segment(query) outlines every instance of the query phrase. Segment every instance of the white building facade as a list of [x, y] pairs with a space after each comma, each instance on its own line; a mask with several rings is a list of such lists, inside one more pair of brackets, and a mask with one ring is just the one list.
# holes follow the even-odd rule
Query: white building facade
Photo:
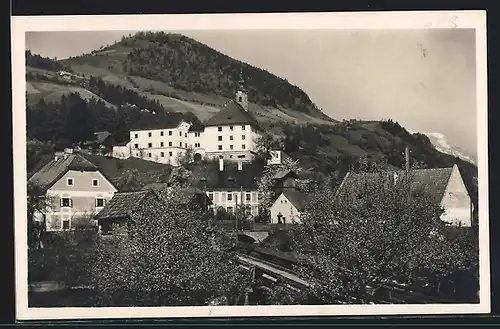
[[239, 83], [239, 88], [235, 95], [235, 99], [227, 104], [215, 115], [204, 123], [202, 127], [195, 127], [190, 123], [182, 121], [175, 125], [148, 124], [130, 131], [130, 142], [126, 145], [116, 145], [113, 150], [113, 156], [119, 158], [126, 158], [129, 151], [130, 156], [146, 160], [178, 166], [187, 152], [191, 153], [192, 160], [203, 158], [221, 158], [229, 160], [235, 160], [252, 161], [257, 148], [256, 141], [260, 134], [260, 128], [255, 118], [249, 113], [248, 98], [241, 79]]

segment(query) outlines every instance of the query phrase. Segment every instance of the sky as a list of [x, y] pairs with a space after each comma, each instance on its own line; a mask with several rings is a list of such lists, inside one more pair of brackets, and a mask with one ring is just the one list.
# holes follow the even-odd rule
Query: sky
[[[444, 134], [449, 142], [463, 148], [469, 155], [476, 156], [476, 70], [474, 29], [434, 29], [392, 30], [235, 30], [213, 31], [207, 30], [169, 31], [183, 34], [234, 58], [266, 70], [285, 79], [304, 90], [315, 104], [331, 117], [338, 120], [347, 119], [373, 120], [390, 119], [398, 122], [410, 131], [428, 133], [435, 132]], [[94, 31], [90, 32], [30, 32], [26, 34], [26, 48], [43, 56], [61, 59], [86, 53], [105, 45], [111, 44], [133, 31]]]

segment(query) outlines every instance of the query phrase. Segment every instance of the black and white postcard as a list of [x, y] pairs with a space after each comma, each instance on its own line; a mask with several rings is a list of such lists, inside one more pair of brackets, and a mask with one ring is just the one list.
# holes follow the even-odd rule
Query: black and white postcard
[[481, 11], [428, 12], [71, 16], [13, 16], [12, 21], [14, 190], [15, 194], [16, 311], [18, 320], [351, 315], [410, 315], [490, 313], [486, 53], [486, 13]]

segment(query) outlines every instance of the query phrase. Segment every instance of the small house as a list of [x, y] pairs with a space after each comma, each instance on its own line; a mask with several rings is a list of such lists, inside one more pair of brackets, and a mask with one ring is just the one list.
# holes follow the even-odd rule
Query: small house
[[271, 223], [276, 224], [301, 223], [300, 217], [304, 213], [305, 209], [306, 195], [297, 191], [293, 190], [283, 190], [278, 196], [274, 202], [270, 209], [271, 217]]

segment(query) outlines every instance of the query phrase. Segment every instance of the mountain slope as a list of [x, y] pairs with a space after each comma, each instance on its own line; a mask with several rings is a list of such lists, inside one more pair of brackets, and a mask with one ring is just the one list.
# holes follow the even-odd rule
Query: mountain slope
[[452, 144], [447, 141], [446, 136], [440, 133], [435, 132], [433, 133], [424, 133], [430, 140], [436, 149], [441, 152], [455, 156], [475, 164], [477, 163], [476, 157], [468, 154], [469, 153], [462, 149], [457, 146]]
[[159, 101], [167, 110], [193, 113], [201, 119], [207, 118], [217, 112], [222, 105], [232, 98], [237, 86], [240, 70], [243, 70], [245, 82], [249, 94], [250, 110], [263, 122], [286, 122], [327, 124], [336, 122], [316, 107], [303, 91], [284, 80], [266, 71], [238, 61], [194, 40], [178, 34], [140, 32], [133, 36], [125, 37], [119, 42], [84, 55], [59, 61], [60, 64], [83, 76], [93, 76], [102, 78], [106, 82], [116, 84], [138, 92], [142, 95]]
[[[143, 116], [165, 115], [170, 120], [182, 117], [194, 120], [192, 114], [204, 121], [214, 115], [232, 96], [239, 78], [239, 70], [243, 68], [249, 91], [250, 110], [267, 130], [282, 138], [282, 149], [301, 161], [304, 166], [325, 174], [335, 171], [344, 171], [362, 160], [369, 167], [401, 168], [404, 164], [403, 147], [408, 144], [412, 150], [412, 163], [420, 167], [445, 167], [457, 163], [470, 177], [477, 177], [477, 169], [473, 164], [436, 150], [428, 136], [420, 134], [411, 134], [396, 122], [360, 121], [355, 120], [340, 122], [333, 120], [322, 113], [303, 91], [270, 73], [230, 58], [196, 41], [180, 35], [159, 33], [140, 33], [134, 36], [125, 37], [119, 42], [84, 55], [60, 61], [55, 61], [28, 53], [28, 105], [28, 137], [59, 142], [59, 147], [76, 143], [96, 130], [107, 130], [118, 136], [127, 137], [131, 124]], [[72, 72], [67, 78], [55, 73], [60, 70]], [[58, 103], [58, 95], [65, 95]]]

